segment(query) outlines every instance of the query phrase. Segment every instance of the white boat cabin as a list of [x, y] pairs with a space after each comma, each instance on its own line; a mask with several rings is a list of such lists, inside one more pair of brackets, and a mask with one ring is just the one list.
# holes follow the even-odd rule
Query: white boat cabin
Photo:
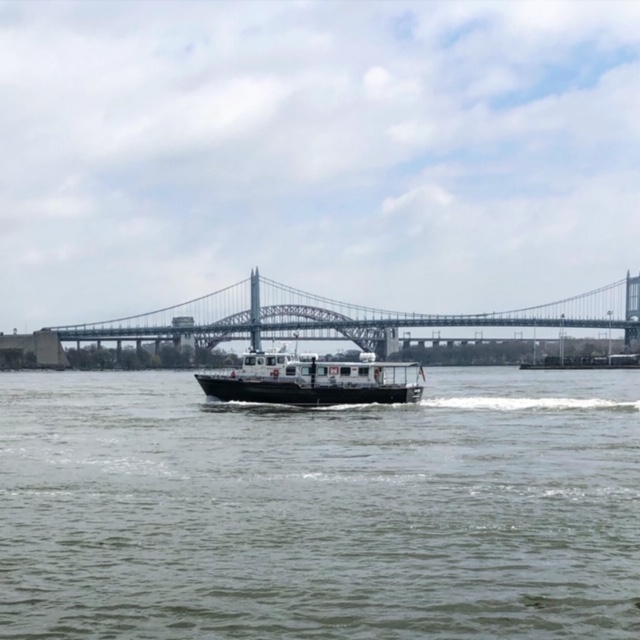
[[419, 384], [418, 377], [424, 376], [419, 363], [383, 363], [375, 361], [375, 353], [360, 353], [360, 362], [330, 362], [320, 361], [317, 354], [307, 353], [298, 354], [289, 352], [285, 346], [278, 350], [274, 349], [264, 352], [251, 350], [243, 354], [242, 367], [231, 372], [231, 378], [256, 379], [269, 379], [274, 381], [295, 382], [317, 386], [413, 386]]

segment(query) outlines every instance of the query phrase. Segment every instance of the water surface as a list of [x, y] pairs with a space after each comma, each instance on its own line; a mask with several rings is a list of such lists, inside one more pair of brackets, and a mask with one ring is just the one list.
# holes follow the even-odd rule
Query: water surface
[[353, 638], [634, 638], [640, 636], [640, 371], [520, 371], [514, 368], [427, 368], [427, 388], [422, 405], [305, 410], [271, 406], [207, 403], [190, 372], [3, 373], [0, 382], [0, 638], [100, 639]]

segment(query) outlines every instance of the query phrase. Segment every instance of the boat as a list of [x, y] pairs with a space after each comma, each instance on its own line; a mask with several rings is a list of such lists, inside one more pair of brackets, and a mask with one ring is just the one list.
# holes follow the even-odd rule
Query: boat
[[317, 354], [299, 354], [292, 352], [286, 346], [268, 351], [256, 351], [252, 349], [242, 355], [242, 362], [240, 368], [205, 374], [194, 374], [207, 397], [225, 402], [233, 401], [257, 403], [271, 403], [305, 407], [322, 407], [338, 405], [416, 403], [422, 399], [423, 389], [418, 378], [425, 376], [418, 362], [376, 362], [374, 353], [361, 353], [359, 362], [337, 362], [320, 360]]
[[603, 369], [607, 370], [622, 369], [640, 369], [640, 354], [613, 354], [608, 356], [584, 357], [567, 357], [561, 358], [557, 356], [547, 356], [544, 360], [542, 364], [520, 364], [520, 370], [580, 370]]

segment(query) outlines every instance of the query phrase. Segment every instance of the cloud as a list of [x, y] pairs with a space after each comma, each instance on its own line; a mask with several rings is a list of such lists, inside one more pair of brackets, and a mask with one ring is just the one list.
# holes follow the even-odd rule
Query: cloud
[[302, 289], [361, 304], [409, 311], [466, 312], [523, 306], [586, 291], [636, 270], [634, 232], [638, 230], [640, 191], [636, 177], [640, 131], [636, 114], [640, 88], [640, 41], [634, 28], [640, 13], [635, 3], [420, 3], [394, 2], [153, 3], [66, 2], [7, 4], [0, 10], [0, 137], [0, 265], [5, 276], [0, 282], [0, 328], [88, 321], [158, 308], [209, 292], [243, 279], [257, 263], [264, 275]]
[[421, 207], [436, 206], [440, 208], [450, 205], [453, 200], [452, 195], [442, 188], [437, 185], [425, 185], [414, 189], [396, 198], [388, 198], [383, 202], [382, 211], [384, 215], [395, 215], [410, 208]]

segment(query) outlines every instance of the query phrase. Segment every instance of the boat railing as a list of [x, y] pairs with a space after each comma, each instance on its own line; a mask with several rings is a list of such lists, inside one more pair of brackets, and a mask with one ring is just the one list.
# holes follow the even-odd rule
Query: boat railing
[[237, 376], [238, 370], [236, 369], [227, 367], [225, 368], [203, 369], [202, 373], [216, 377], [226, 378], [231, 377], [234, 371]]
[[[208, 370], [206, 374], [217, 378], [242, 380], [242, 381], [298, 384], [302, 387], [312, 387], [311, 380], [302, 376], [291, 376], [281, 375], [277, 376], [267, 375], [257, 375], [245, 372], [239, 369], [227, 368]], [[317, 388], [369, 388], [392, 387], [402, 388], [416, 385], [408, 381], [401, 382], [385, 381], [378, 382], [368, 380], [346, 379], [339, 379], [321, 376], [323, 377], [317, 377], [313, 386]]]

